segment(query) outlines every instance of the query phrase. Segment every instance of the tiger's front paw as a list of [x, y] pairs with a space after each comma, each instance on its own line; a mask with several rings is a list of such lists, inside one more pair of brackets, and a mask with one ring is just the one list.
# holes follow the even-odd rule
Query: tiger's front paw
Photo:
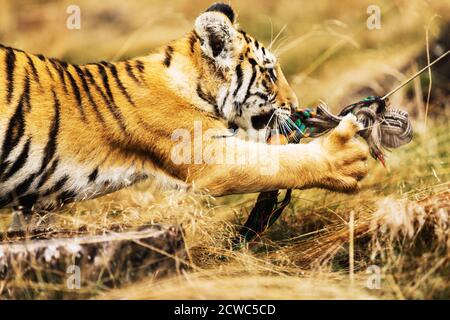
[[340, 123], [329, 135], [312, 142], [312, 147], [316, 148], [320, 154], [319, 158], [321, 163], [319, 177], [317, 182], [317, 186], [334, 191], [343, 192], [354, 192], [359, 190], [359, 181], [368, 174], [368, 170], [366, 161], [369, 154], [368, 146], [355, 138], [357, 131], [361, 129], [361, 125], [353, 114], [348, 114]]

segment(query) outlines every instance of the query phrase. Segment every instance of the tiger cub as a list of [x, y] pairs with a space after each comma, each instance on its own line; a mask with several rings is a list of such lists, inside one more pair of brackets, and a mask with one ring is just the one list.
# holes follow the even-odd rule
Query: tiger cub
[[[358, 181], [366, 175], [367, 147], [353, 138], [359, 126], [355, 118], [347, 117], [330, 135], [308, 144], [271, 145], [229, 134], [230, 125], [244, 130], [258, 132], [268, 130], [275, 118], [288, 115], [299, 106], [297, 97], [289, 85], [274, 54], [261, 43], [237, 27], [234, 10], [226, 4], [215, 4], [197, 17], [192, 31], [153, 54], [119, 62], [103, 62], [77, 65], [3, 46], [0, 50], [0, 208], [13, 208], [27, 213], [59, 209], [64, 204], [100, 196], [157, 176], [176, 186], [217, 196], [292, 188], [297, 189], [319, 187], [339, 191], [352, 191], [358, 189]], [[200, 161], [191, 158], [198, 152], [222, 149], [224, 141], [233, 146], [230, 159], [262, 152], [270, 162], [277, 162], [277, 169], [268, 174], [261, 171], [260, 164], [243, 161]], [[194, 133], [196, 124], [201, 124], [203, 132], [212, 129], [225, 138], [206, 139], [201, 143], [188, 145], [187, 161], [174, 161], [174, 149], [180, 144], [173, 134], [183, 127], [188, 134]]]

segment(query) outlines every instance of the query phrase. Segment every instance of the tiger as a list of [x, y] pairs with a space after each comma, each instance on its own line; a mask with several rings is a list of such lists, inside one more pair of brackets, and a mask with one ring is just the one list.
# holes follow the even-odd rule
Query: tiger
[[[164, 181], [169, 187], [180, 188], [217, 197], [233, 194], [242, 194], [284, 189], [322, 188], [342, 192], [353, 192], [359, 189], [360, 180], [368, 173], [366, 161], [368, 153], [367, 146], [353, 138], [361, 126], [354, 117], [348, 116], [328, 135], [305, 144], [271, 145], [229, 134], [231, 129], [260, 131], [266, 130], [275, 112], [289, 115], [299, 107], [298, 99], [283, 73], [278, 58], [260, 42], [238, 27], [234, 10], [227, 4], [215, 3], [195, 19], [194, 28], [184, 36], [147, 55], [116, 62], [103, 61], [78, 65], [4, 46], [0, 47], [0, 207], [10, 209], [27, 217], [33, 213], [55, 211], [67, 204], [99, 197], [147, 180], [154, 179]], [[215, 129], [236, 145], [233, 155], [250, 154], [261, 148], [279, 159], [279, 167], [273, 175], [262, 174], [256, 164], [236, 163], [174, 162], [171, 155], [176, 142], [171, 134], [179, 128], [185, 128], [192, 134], [195, 122], [200, 122], [203, 129]], [[202, 145], [192, 146], [193, 150], [216, 146], [222, 139], [210, 139]]]

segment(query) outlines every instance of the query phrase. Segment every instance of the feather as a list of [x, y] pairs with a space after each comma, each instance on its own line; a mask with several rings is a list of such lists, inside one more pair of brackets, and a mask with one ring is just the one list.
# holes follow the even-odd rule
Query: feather
[[306, 117], [303, 110], [295, 113], [292, 118], [296, 120], [300, 119], [308, 128], [314, 129], [310, 137], [317, 137], [336, 127], [344, 116], [350, 113], [354, 114], [364, 127], [358, 134], [368, 143], [372, 157], [383, 162], [385, 152], [392, 148], [397, 148], [406, 144], [412, 140], [413, 134], [412, 126], [407, 113], [403, 110], [386, 108], [386, 102], [378, 97], [369, 97], [361, 101], [346, 107], [336, 116], [326, 109], [324, 105], [318, 105], [316, 117]]
[[[412, 126], [407, 113], [403, 110], [386, 108], [386, 101], [378, 97], [368, 97], [361, 101], [346, 107], [337, 115], [332, 114], [324, 105], [318, 105], [316, 112], [308, 109], [297, 111], [289, 117], [277, 114], [276, 121], [278, 128], [274, 128], [277, 133], [270, 141], [297, 143], [304, 137], [317, 137], [329, 131], [337, 126], [345, 115], [352, 112], [363, 125], [363, 129], [357, 132], [368, 144], [371, 155], [385, 167], [385, 152], [392, 148], [397, 148], [410, 142], [413, 137]], [[278, 207], [278, 190], [274, 191], [260, 193], [257, 202], [239, 235], [234, 242], [234, 248], [238, 248], [262, 233], [280, 216], [283, 210], [289, 203], [292, 190], [288, 190], [282, 203]], [[283, 135], [287, 136], [287, 142], [279, 137]]]

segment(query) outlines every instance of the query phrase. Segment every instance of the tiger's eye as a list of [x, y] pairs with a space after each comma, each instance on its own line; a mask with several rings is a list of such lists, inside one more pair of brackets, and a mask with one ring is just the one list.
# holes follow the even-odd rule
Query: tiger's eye
[[213, 34], [210, 36], [209, 43], [210, 41], [210, 46], [213, 52], [213, 56], [215, 57], [219, 55], [222, 51], [224, 48], [224, 42], [218, 37], [213, 35]]

